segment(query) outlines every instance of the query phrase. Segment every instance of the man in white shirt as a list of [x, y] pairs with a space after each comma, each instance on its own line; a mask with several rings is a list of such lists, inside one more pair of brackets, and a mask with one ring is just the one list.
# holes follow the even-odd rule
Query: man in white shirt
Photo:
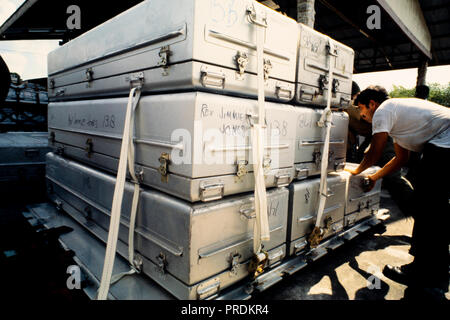
[[370, 183], [369, 190], [373, 188], [377, 180], [400, 169], [408, 160], [410, 151], [424, 152], [417, 173], [417, 183], [414, 191], [415, 209], [413, 216], [415, 221], [411, 243], [410, 253], [415, 256], [413, 263], [400, 267], [386, 266], [384, 272], [386, 276], [408, 285], [412, 297], [437, 288], [444, 291], [448, 290], [449, 262], [449, 222], [450, 206], [449, 202], [450, 194], [450, 171], [448, 167], [450, 163], [450, 109], [432, 102], [414, 98], [398, 98], [390, 99], [385, 89], [379, 86], [371, 86], [364, 90], [356, 97], [355, 102], [359, 109], [361, 118], [372, 124], [372, 139], [370, 147], [357, 169], [349, 171], [353, 174], [359, 174], [374, 164], [380, 157], [389, 135], [394, 140], [395, 156], [381, 169], [368, 177]]

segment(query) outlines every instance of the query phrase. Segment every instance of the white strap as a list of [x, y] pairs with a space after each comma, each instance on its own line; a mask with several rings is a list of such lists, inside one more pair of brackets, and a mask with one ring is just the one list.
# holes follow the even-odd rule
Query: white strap
[[333, 71], [333, 67], [334, 55], [330, 54], [333, 49], [333, 43], [330, 38], [329, 47], [330, 45], [329, 64], [328, 88], [327, 101], [327, 106], [324, 110], [322, 115], [319, 121], [319, 126], [325, 126], [325, 136], [323, 149], [322, 153], [321, 168], [321, 175], [319, 193], [319, 205], [315, 227], [321, 228], [320, 227], [327, 197], [327, 171], [328, 167], [329, 147], [330, 138], [332, 122], [331, 100], [332, 96]]
[[[127, 159], [129, 154], [130, 136], [131, 129], [130, 128], [133, 111], [139, 101], [140, 95], [140, 88], [133, 88], [130, 92], [126, 113], [119, 163], [115, 186], [111, 213], [111, 217], [108, 235], [105, 258], [97, 300], [106, 300], [108, 295], [116, 252], [118, 233], [120, 224], [121, 210], [125, 184], [126, 179]], [[130, 231], [132, 228], [134, 234], [134, 224], [132, 227], [130, 218]], [[137, 209], [137, 204], [133, 204]]]
[[264, 78], [264, 48], [265, 28], [261, 26], [257, 25], [256, 30], [258, 77], [258, 124], [254, 124], [251, 131], [252, 139], [252, 151], [255, 182], [255, 209], [256, 217], [254, 227], [254, 247], [253, 249], [255, 254], [259, 253], [262, 249], [261, 242], [270, 240], [270, 234], [267, 210], [267, 196], [264, 178], [263, 163], [264, 148], [263, 141], [263, 128], [265, 125], [265, 101]]

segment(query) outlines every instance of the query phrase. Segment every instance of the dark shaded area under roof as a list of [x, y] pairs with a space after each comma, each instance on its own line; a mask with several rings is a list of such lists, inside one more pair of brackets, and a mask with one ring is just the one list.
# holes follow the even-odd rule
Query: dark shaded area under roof
[[[419, 0], [420, 5], [432, 38], [431, 53], [419, 48], [407, 35], [386, 11], [382, 10], [381, 23], [382, 28], [378, 30], [368, 30], [366, 24], [368, 15], [366, 11], [368, 6], [374, 4], [380, 5], [377, 1], [363, 0], [352, 1], [332, 0], [315, 0], [316, 15], [315, 20], [315, 29], [355, 49], [355, 73], [391, 70], [418, 67], [428, 54], [431, 59], [428, 66], [445, 65], [450, 63], [450, 0]], [[68, 41], [135, 5], [143, 0], [130, 0], [111, 3], [104, 0], [27, 0], [0, 28], [1, 35], [0, 40], [43, 39], [60, 39], [64, 41]], [[81, 12], [81, 30], [68, 30], [66, 24], [69, 15], [66, 11], [69, 5], [79, 5]], [[297, 2], [292, 0], [273, 0], [272, 2], [279, 6], [278, 10], [295, 19], [297, 18]]]

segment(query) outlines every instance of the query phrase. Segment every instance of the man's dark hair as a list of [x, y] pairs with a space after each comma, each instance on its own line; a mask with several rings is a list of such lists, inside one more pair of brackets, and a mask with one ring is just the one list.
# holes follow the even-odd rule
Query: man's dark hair
[[369, 86], [358, 94], [354, 102], [354, 105], [357, 106], [358, 104], [362, 104], [368, 107], [369, 105], [370, 100], [374, 100], [376, 102], [380, 104], [384, 102], [386, 100], [390, 98], [388, 93], [384, 87], [378, 86]]
[[420, 85], [416, 87], [415, 93], [415, 97], [417, 98], [424, 99], [428, 99], [430, 90], [428, 86], [424, 85]]
[[359, 86], [358, 85], [355, 81], [352, 81], [352, 89], [351, 96], [352, 98], [361, 91]]

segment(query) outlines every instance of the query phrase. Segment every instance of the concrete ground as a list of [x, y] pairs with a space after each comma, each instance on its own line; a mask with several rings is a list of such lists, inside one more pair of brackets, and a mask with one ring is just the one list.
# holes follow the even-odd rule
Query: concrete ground
[[[381, 200], [381, 208], [386, 208], [390, 210], [391, 217], [385, 224], [385, 232], [382, 227], [378, 232], [371, 232], [355, 239], [311, 265], [279, 283], [260, 294], [255, 298], [259, 300], [398, 300], [402, 298], [407, 287], [391, 280], [381, 273], [386, 264], [401, 265], [413, 262], [413, 257], [408, 253], [414, 220], [410, 218], [405, 218], [394, 202], [390, 198], [384, 191]], [[445, 298], [450, 298], [448, 291]]]

